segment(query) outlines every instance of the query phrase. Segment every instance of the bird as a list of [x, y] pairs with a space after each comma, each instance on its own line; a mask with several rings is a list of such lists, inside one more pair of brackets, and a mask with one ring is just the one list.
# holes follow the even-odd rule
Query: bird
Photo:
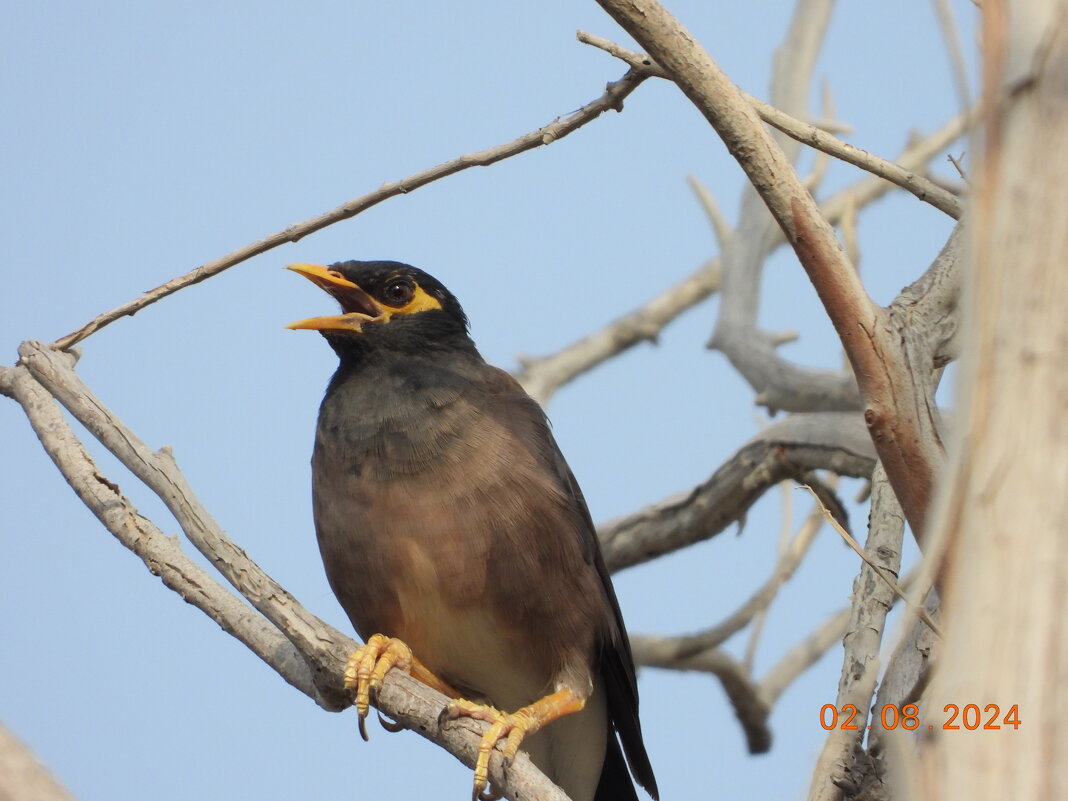
[[346, 261], [328, 265], [287, 265], [338, 301], [342, 313], [292, 322], [287, 328], [320, 331], [339, 359], [319, 409], [311, 464], [314, 523], [327, 578], [338, 601], [365, 644], [351, 657], [345, 676], [363, 725], [372, 695], [390, 669], [401, 669], [450, 697], [441, 719], [472, 717], [491, 724], [480, 742], [472, 798], [495, 797], [487, 779], [490, 752], [501, 745], [507, 767], [521, 746], [537, 766], [575, 801], [637, 801], [636, 781], [656, 800], [659, 792], [641, 732], [635, 667], [620, 609], [584, 497], [553, 436], [545, 413], [510, 374], [485, 362], [470, 336], [468, 320], [457, 298], [429, 273], [396, 261]]

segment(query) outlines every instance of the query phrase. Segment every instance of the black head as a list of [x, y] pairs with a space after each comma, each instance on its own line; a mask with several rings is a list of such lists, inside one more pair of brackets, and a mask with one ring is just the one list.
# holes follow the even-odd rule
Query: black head
[[341, 315], [311, 318], [290, 324], [289, 328], [319, 330], [341, 358], [358, 357], [372, 351], [395, 351], [422, 352], [442, 349], [473, 348], [468, 332], [468, 321], [457, 299], [436, 279], [420, 269], [395, 261], [347, 261], [325, 266], [302, 264], [289, 265], [288, 269], [299, 273], [333, 296], [341, 306]]

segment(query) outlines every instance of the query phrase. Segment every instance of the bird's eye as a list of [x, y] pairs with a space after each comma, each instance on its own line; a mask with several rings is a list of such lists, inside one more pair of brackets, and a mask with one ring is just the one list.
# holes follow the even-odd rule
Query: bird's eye
[[391, 305], [397, 306], [401, 306], [409, 302], [413, 298], [415, 287], [408, 279], [396, 278], [388, 281], [384, 284], [381, 293], [381, 298]]

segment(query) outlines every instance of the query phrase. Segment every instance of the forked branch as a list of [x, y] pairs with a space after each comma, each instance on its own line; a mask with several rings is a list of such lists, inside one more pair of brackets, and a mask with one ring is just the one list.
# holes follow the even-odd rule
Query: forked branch
[[886, 312], [869, 298], [830, 226], [781, 149], [765, 129], [754, 109], [694, 37], [656, 0], [599, 0], [600, 5], [626, 29], [665, 71], [708, 120], [746, 174], [793, 247], [842, 342], [862, 394], [865, 418], [880, 458], [914, 532], [923, 537], [936, 469], [942, 459], [937, 440], [924, 439], [924, 433], [936, 427], [921, 420], [931, 415], [928, 408], [918, 408], [913, 390], [912, 366], [929, 375], [933, 366], [909, 364]]

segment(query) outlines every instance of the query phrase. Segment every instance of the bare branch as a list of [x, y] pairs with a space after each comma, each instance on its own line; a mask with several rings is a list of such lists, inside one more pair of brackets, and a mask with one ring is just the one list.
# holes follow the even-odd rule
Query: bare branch
[[[528, 393], [544, 405], [560, 387], [610, 358], [641, 342], [654, 341], [659, 332], [682, 313], [701, 302], [720, 287], [721, 259], [712, 259], [692, 274], [639, 308], [608, 324], [599, 330], [551, 355], [535, 358], [523, 357], [516, 376]], [[741, 371], [748, 377], [768, 363], [775, 383], [767, 383], [757, 400], [772, 408], [799, 411], [859, 409], [860, 404], [852, 374], [845, 372], [804, 370], [779, 359], [773, 348], [783, 340], [754, 332], [753, 337], [740, 337], [731, 362], [751, 364], [753, 369]], [[854, 205], [859, 209], [882, 197], [893, 187], [876, 177], [862, 179], [829, 198], [820, 208], [833, 225]], [[961, 135], [964, 123], [963, 118], [957, 118], [905, 150], [900, 157], [901, 164], [919, 167]], [[777, 225], [768, 231], [767, 252], [786, 242]], [[825, 374], [831, 376], [826, 385], [819, 383]]]
[[[810, 369], [797, 366], [779, 357], [775, 350], [776, 342], [772, 336], [756, 328], [756, 300], [759, 296], [761, 269], [759, 263], [748, 261], [732, 274], [732, 291], [723, 294], [714, 338], [710, 346], [722, 351], [758, 393], [757, 402], [773, 410], [804, 411], [860, 409], [860, 400], [853, 375], [849, 372]], [[833, 225], [843, 220], [853, 203], [858, 211], [887, 193], [892, 186], [875, 176], [861, 180], [838, 192], [821, 205], [822, 214]], [[908, 146], [897, 159], [906, 169], [918, 169], [964, 133], [967, 120], [960, 115], [937, 130]], [[751, 254], [763, 258], [786, 239], [776, 225], [765, 242], [765, 250]]]
[[325, 660], [334, 655], [319, 636], [323, 624], [285, 590], [251, 562], [245, 553], [230, 540], [192, 492], [169, 450], [152, 451], [92, 393], [70, 366], [62, 353], [38, 342], [25, 342], [19, 349], [21, 362], [52, 395], [139, 479], [157, 494], [174, 516], [191, 542], [242, 595], [304, 653], [314, 654]]
[[[875, 710], [891, 704], [899, 710], [908, 704], [918, 702], [929, 681], [936, 649], [942, 641], [936, 634], [936, 629], [921, 620], [915, 620], [907, 629], [906, 634], [894, 649], [881, 681], [875, 704]], [[880, 744], [887, 732], [880, 717], [876, 716], [871, 721], [872, 728], [869, 737], [869, 751], [873, 753], [880, 749]], [[931, 589], [922, 607], [927, 615], [936, 622], [940, 614], [940, 601], [937, 593]]]
[[800, 480], [813, 470], [826, 469], [838, 474], [857, 477], [870, 475], [874, 460], [871, 442], [858, 415], [846, 413], [812, 413], [790, 416], [771, 425], [747, 443], [705, 482], [686, 494], [675, 496], [645, 509], [602, 525], [599, 531], [607, 565], [613, 571], [644, 562], [715, 535], [742, 518], [750, 506], [769, 488], [787, 478]]
[[719, 678], [746, 736], [749, 751], [754, 754], [769, 751], [771, 744], [771, 733], [767, 723], [770, 707], [741, 664], [726, 652], [713, 648], [682, 661], [662, 652], [659, 638], [636, 635], [630, 639], [636, 664], [680, 670], [698, 671], [711, 673]]
[[[956, 196], [925, 176], [838, 139], [829, 132], [827, 124], [815, 125], [800, 118], [739, 89], [740, 96], [750, 104], [761, 119], [794, 140], [887, 180], [956, 219], [960, 218], [962, 210], [961, 202]], [[670, 76], [648, 55], [629, 50], [613, 42], [579, 31], [578, 40], [599, 48], [635, 67], [641, 66], [650, 70], [652, 75], [670, 80]], [[825, 114], [825, 120], [834, 119], [829, 115]]]
[[[203, 612], [267, 663], [289, 683], [330, 711], [337, 711], [351, 704], [340, 692], [320, 695], [305, 659], [276, 628], [218, 584], [215, 579], [183, 553], [176, 538], [168, 537], [138, 510], [100, 470], [66, 422], [55, 401], [24, 367], [1, 367], [0, 372], [0, 389], [21, 404], [44, 449], [81, 500], [117, 539], [140, 558], [154, 575], [159, 576], [165, 585]], [[355, 646], [351, 640], [317, 619], [320, 639], [331, 642], [331, 649], [340, 655], [339, 670], [343, 669], [345, 656]], [[65, 355], [53, 354], [56, 360], [70, 359]]]
[[860, 271], [861, 255], [857, 227], [857, 215], [854, 204], [847, 204], [847, 212], [843, 215], [840, 225], [843, 243], [847, 256], [856, 269]]
[[[824, 516], [818, 507], [814, 508], [804, 520], [796, 534], [791, 539], [790, 528], [793, 517], [792, 509], [794, 496], [793, 485], [789, 482], [782, 482], [783, 512], [783, 523], [777, 563], [770, 579], [749, 598], [732, 616], [737, 626], [752, 609], [752, 629], [746, 645], [744, 663], [748, 671], [752, 672], [758, 642], [771, 605], [783, 585], [791, 578], [803, 559], [823, 524]], [[837, 490], [838, 477], [832, 475], [829, 482], [831, 491]]]
[[603, 95], [571, 114], [511, 141], [479, 152], [467, 154], [419, 172], [398, 181], [385, 183], [377, 189], [336, 208], [247, 245], [221, 258], [203, 265], [95, 318], [80, 328], [52, 343], [57, 349], [67, 349], [103, 327], [125, 316], [132, 315], [149, 305], [183, 288], [207, 279], [233, 266], [281, 245], [293, 242], [335, 223], [355, 216], [387, 199], [413, 191], [432, 182], [473, 167], [486, 166], [561, 139], [610, 110], [621, 110], [624, 99], [653, 73], [646, 69], [631, 69], [620, 80], [608, 84]]
[[831, 646], [841, 641], [849, 624], [850, 608], [843, 608], [828, 619], [781, 658], [774, 668], [770, 670], [760, 682], [761, 693], [767, 700], [772, 706], [785, 690], [799, 676], [821, 658]]
[[[844, 254], [834, 232], [804, 188], [785, 153], [777, 147], [739, 91], [690, 33], [656, 0], [598, 0], [601, 4], [659, 63], [717, 131], [784, 232], [804, 268], [842, 342], [860, 386], [865, 405], [865, 418], [878, 452], [914, 532], [922, 539], [936, 470], [941, 461], [941, 449], [922, 438], [924, 408], [916, 406], [913, 379], [895, 332], [889, 327], [886, 312], [872, 302]], [[743, 217], [728, 253], [735, 251], [737, 242], [759, 241], [759, 225], [748, 231], [745, 209], [753, 206], [751, 194], [743, 204]], [[729, 268], [724, 275], [725, 293], [734, 274]]]
[[718, 289], [720, 284], [720, 264], [718, 260], [710, 260], [695, 272], [653, 298], [637, 309], [557, 352], [540, 358], [521, 358], [522, 368], [514, 374], [527, 393], [545, 406], [557, 389], [596, 366], [641, 342], [654, 340], [663, 328], [685, 311], [701, 302]]
[[874, 565], [865, 562], [855, 582], [849, 627], [844, 640], [844, 661], [836, 704], [839, 710], [851, 704], [862, 718], [856, 730], [835, 729], [829, 736], [815, 768], [809, 795], [810, 801], [838, 801], [843, 797], [842, 786], [850, 781], [849, 775], [853, 769], [853, 755], [858, 751], [866, 729], [864, 723], [874, 693], [879, 663], [878, 657], [886, 615], [894, 601], [894, 593], [881, 574], [885, 570], [896, 576], [900, 569], [901, 544], [905, 522], [901, 508], [881, 466], [877, 466], [873, 478], [872, 512], [868, 538], [864, 549], [874, 561]]
[[[834, 529], [852, 550], [870, 567], [873, 572], [886, 582], [893, 594], [908, 605], [913, 605], [904, 589], [896, 580], [896, 575], [879, 564], [874, 557], [861, 547], [849, 532], [843, 527], [837, 521], [814, 490], [807, 484], [800, 487], [810, 492], [819, 505], [822, 512]], [[936, 634], [941, 636], [941, 632], [936, 623], [932, 620], [923, 607], [917, 604], [912, 611]]]
[[966, 109], [971, 107], [969, 83], [958, 27], [952, 9], [947, 0], [933, 0], [933, 2], [947, 48], [959, 102], [962, 109]]
[[52, 774], [36, 757], [34, 753], [4, 726], [0, 724], [0, 801], [75, 801], [74, 797], [58, 781]]
[[[68, 356], [39, 343], [24, 343], [20, 350], [24, 367], [0, 369], [0, 391], [21, 401], [45, 447], [72, 487], [122, 543], [135, 550], [143, 548], [145, 562], [166, 584], [218, 622], [227, 631], [245, 643], [292, 684], [316, 699], [324, 708], [338, 710], [351, 704], [342, 682], [343, 669], [355, 643], [314, 616], [228, 539], [198, 502], [167, 450], [153, 452], [107, 409], [71, 369]], [[294, 647], [307, 667], [293, 666], [291, 646], [264, 628], [264, 621], [226, 591], [185, 557], [180, 550], [121, 496], [116, 485], [100, 473], [47, 394], [51, 392], [106, 447], [166, 503], [190, 539], [234, 587], [268, 619]], [[381, 687], [374, 704], [387, 715], [449, 751], [467, 766], [473, 768], [486, 724], [466, 717], [440, 726], [439, 717], [449, 699], [408, 676], [392, 670]], [[509, 798], [567, 801], [566, 797], [523, 754], [504, 772], [501, 753], [495, 752], [490, 763], [491, 780]], [[139, 542], [146, 533], [150, 542]]]
[[[791, 542], [795, 542], [792, 529], [794, 512], [794, 495], [792, 482], [784, 481], [779, 484], [781, 502], [780, 519], [780, 533], [776, 551], [776, 562], [773, 578], [779, 567], [791, 552]], [[749, 618], [750, 624], [742, 660], [742, 664], [750, 675], [753, 673], [757, 650], [767, 620], [769, 608], [778, 589], [777, 585], [770, 595], [757, 606]], [[814, 519], [810, 512], [798, 533], [798, 540], [808, 528], [808, 523]], [[822, 517], [816, 524], [815, 532], [822, 524]], [[810, 541], [803, 546], [806, 553]], [[837, 482], [837, 477], [832, 475], [832, 480]], [[796, 563], [800, 563], [800, 557]]]
[[733, 234], [733, 230], [712, 193], [694, 175], [688, 176], [688, 182], [696, 195], [708, 219], [721, 252]]
[[845, 162], [885, 179], [945, 213], [954, 219], [959, 219], [962, 212], [961, 200], [923, 175], [909, 170], [894, 162], [882, 158], [840, 140], [814, 126], [798, 126], [791, 120], [784, 120], [777, 115], [761, 113], [761, 118], [798, 141]]
[[699, 654], [716, 648], [751, 622], [757, 614], [766, 609], [782, 586], [794, 573], [822, 525], [823, 514], [817, 509], [809, 518], [781, 556], [768, 580], [736, 610], [718, 624], [695, 634], [678, 636], [662, 636], [632, 635], [632, 639], [638, 638], [656, 653], [656, 666], [684, 669], [689, 659]]

